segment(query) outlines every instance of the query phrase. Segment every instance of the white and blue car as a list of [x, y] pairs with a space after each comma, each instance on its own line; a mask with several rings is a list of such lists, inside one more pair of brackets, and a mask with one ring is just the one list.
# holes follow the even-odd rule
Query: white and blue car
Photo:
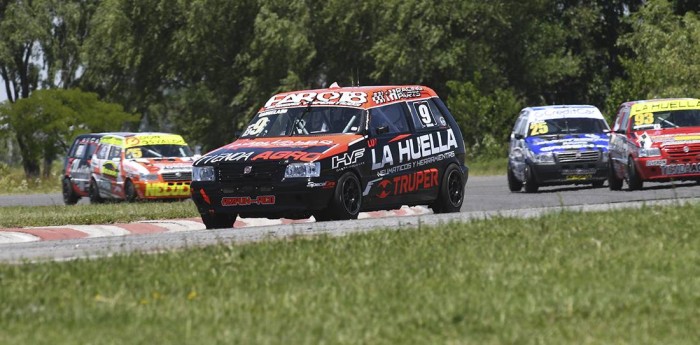
[[524, 187], [525, 192], [534, 193], [542, 186], [577, 184], [591, 184], [595, 187], [601, 187], [608, 176], [608, 150], [610, 129], [599, 109], [589, 105], [559, 105], [553, 106], [528, 107], [521, 110], [510, 137], [510, 145], [508, 159], [508, 187], [513, 192], [519, 191]]

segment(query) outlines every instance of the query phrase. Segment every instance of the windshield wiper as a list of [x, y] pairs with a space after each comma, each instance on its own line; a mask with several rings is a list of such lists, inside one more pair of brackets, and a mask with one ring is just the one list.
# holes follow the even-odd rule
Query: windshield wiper
[[311, 104], [312, 106], [314, 100], [308, 102], [306, 107], [302, 112], [295, 120], [292, 126], [291, 132], [290, 132], [289, 136], [293, 136], [297, 128], [303, 130], [305, 129], [302, 127], [298, 127], [301, 122], [306, 114], [308, 114], [311, 110]]

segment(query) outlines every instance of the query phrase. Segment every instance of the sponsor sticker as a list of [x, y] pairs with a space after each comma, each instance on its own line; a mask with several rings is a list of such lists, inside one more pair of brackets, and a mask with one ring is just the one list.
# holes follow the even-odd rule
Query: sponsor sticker
[[674, 164], [666, 165], [661, 166], [662, 174], [667, 175], [672, 175], [691, 174], [700, 173], [700, 163], [695, 162], [695, 163], [678, 164]]
[[262, 205], [274, 205], [276, 202], [276, 198], [273, 194], [253, 197], [249, 196], [229, 197], [225, 197], [221, 199], [221, 206], [239, 206]]
[[162, 182], [160, 183], [152, 183], [146, 184], [146, 188], [145, 193], [146, 197], [159, 197], [182, 196], [190, 196], [190, 188], [189, 183], [185, 183], [181, 182], [177, 183], [172, 183]]

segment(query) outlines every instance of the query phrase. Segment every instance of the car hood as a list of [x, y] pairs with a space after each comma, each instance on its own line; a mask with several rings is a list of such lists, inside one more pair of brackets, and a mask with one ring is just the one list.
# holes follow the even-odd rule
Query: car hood
[[673, 145], [677, 145], [700, 144], [700, 127], [685, 127], [683, 128], [671, 128], [660, 130], [642, 130], [634, 132], [638, 145], [645, 148], [656, 147], [663, 147]]
[[239, 139], [232, 143], [210, 152], [195, 161], [194, 166], [218, 164], [226, 162], [251, 162], [277, 160], [304, 161], [317, 161], [347, 151], [349, 146], [363, 140], [365, 136], [352, 134], [337, 134], [339, 135], [321, 136], [279, 137], [272, 137], [248, 139]]
[[193, 160], [191, 157], [185, 157], [181, 158], [150, 158], [127, 159], [124, 163], [125, 167], [128, 171], [146, 174], [155, 174], [169, 172], [190, 172]]
[[539, 136], [527, 137], [525, 141], [532, 152], [536, 154], [550, 152], [560, 152], [570, 150], [587, 150], [598, 149], [607, 152], [609, 139], [608, 135], [604, 133], [597, 134], [572, 134], [556, 136]]

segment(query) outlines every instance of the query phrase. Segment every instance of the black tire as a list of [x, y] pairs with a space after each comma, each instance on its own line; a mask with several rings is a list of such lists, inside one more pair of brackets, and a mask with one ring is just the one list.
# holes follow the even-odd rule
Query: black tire
[[508, 169], [507, 174], [508, 182], [508, 186], [510, 191], [513, 192], [518, 192], [522, 189], [523, 183], [516, 178], [513, 173], [511, 168], [509, 166]]
[[534, 171], [529, 166], [526, 173], [525, 185], [524, 183], [526, 193], [534, 193], [538, 192], [539, 186], [534, 175]]
[[595, 188], [600, 188], [604, 186], [604, 180], [600, 180], [596, 181], [593, 181], [592, 183], [592, 187]]
[[205, 215], [201, 215], [202, 220], [206, 228], [206, 229], [210, 229], [233, 228], [234, 224], [238, 214], [223, 214], [215, 214], [211, 215], [207, 214]]
[[628, 186], [629, 190], [641, 190], [643, 187], [643, 182], [638, 174], [634, 160], [629, 156], [627, 170], [628, 168]]
[[362, 193], [360, 183], [355, 174], [351, 172], [346, 172], [338, 181], [331, 200], [329, 207], [322, 211], [313, 215], [317, 221], [338, 220], [357, 219], [362, 203]]
[[80, 197], [74, 190], [71, 182], [69, 178], [65, 177], [62, 182], [62, 192], [63, 198], [65, 205], [74, 205], [79, 201]]
[[465, 186], [464, 175], [460, 169], [455, 165], [451, 164], [446, 169], [439, 188], [438, 198], [431, 207], [434, 213], [444, 213], [459, 212], [463, 203]]
[[90, 203], [92, 204], [96, 204], [103, 203], [104, 199], [100, 196], [96, 182], [94, 179], [91, 179], [89, 186], [89, 191], [88, 191]]
[[612, 160], [610, 160], [609, 167], [609, 172], [608, 179], [609, 189], [612, 191], [618, 191], [622, 189], [623, 181], [623, 179], [618, 177], [613, 165]]
[[136, 191], [135, 187], [132, 181], [128, 179], [125, 183], [125, 200], [128, 202], [134, 202], [138, 199], [138, 195]]

